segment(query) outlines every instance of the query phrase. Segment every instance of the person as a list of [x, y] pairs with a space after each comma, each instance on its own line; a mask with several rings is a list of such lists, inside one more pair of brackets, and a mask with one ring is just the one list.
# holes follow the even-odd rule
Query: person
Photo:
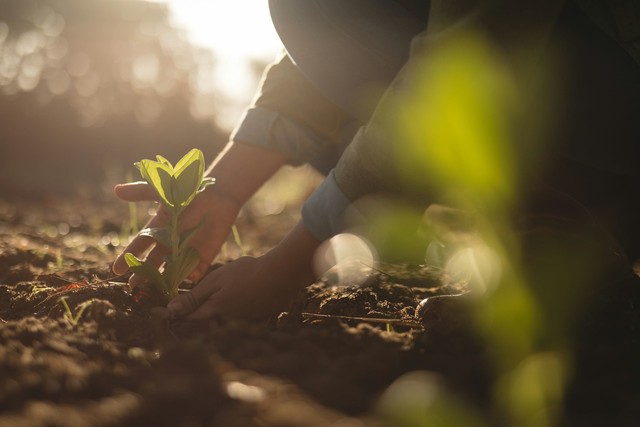
[[[258, 93], [226, 146], [207, 171], [217, 182], [201, 193], [182, 215], [182, 227], [189, 228], [204, 220], [204, 226], [191, 243], [200, 253], [200, 262], [189, 278], [199, 283], [190, 291], [175, 298], [167, 307], [172, 316], [193, 320], [206, 319], [213, 315], [256, 316], [280, 311], [297, 291], [314, 282], [313, 256], [321, 243], [349, 227], [348, 221], [365, 222], [368, 213], [355, 208], [355, 202], [371, 194], [392, 193], [426, 206], [435, 201], [433, 185], [425, 185], [417, 194], [399, 183], [397, 168], [388, 158], [394, 139], [385, 133], [389, 108], [413, 90], [406, 77], [424, 57], [428, 63], [430, 52], [467, 28], [479, 29], [492, 42], [516, 76], [525, 75], [528, 67], [519, 56], [525, 49], [532, 58], [552, 45], [562, 45], [568, 85], [563, 98], [568, 100], [557, 144], [535, 181], [564, 195], [561, 199], [530, 197], [531, 205], [561, 206], [568, 201], [607, 230], [631, 258], [636, 255], [638, 206], [637, 189], [640, 127], [634, 116], [640, 109], [640, 83], [636, 27], [616, 31], [605, 1], [531, 2], [525, 8], [518, 2], [385, 0], [344, 2], [340, 0], [270, 0], [273, 21], [287, 51], [266, 70]], [[275, 247], [260, 257], [242, 257], [206, 274], [244, 203], [283, 165], [311, 163], [328, 176], [304, 204], [301, 221]], [[146, 259], [160, 266], [167, 251], [147, 236], [137, 236], [124, 251], [140, 256], [149, 250]], [[118, 184], [114, 191], [121, 199], [131, 202], [155, 199], [153, 191], [145, 183]], [[124, 274], [128, 268], [121, 255], [113, 264], [115, 274]], [[163, 225], [166, 219], [161, 211], [147, 223], [151, 227]], [[129, 282], [135, 286], [142, 280], [134, 275]], [[621, 43], [622, 34], [630, 39]]]

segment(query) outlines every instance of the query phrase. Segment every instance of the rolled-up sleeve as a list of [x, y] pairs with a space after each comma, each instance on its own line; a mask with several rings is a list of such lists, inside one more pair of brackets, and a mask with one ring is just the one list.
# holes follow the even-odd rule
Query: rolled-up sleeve
[[297, 165], [311, 161], [332, 146], [342, 143], [344, 139], [345, 129], [352, 129], [355, 119], [323, 96], [301, 73], [285, 53], [273, 64], [266, 69], [252, 105], [248, 108], [231, 136], [232, 141], [259, 146], [279, 151], [286, 155], [290, 164]]
[[[297, 165], [335, 158], [327, 163], [334, 164], [360, 125], [356, 119], [322, 96], [302, 74], [285, 54], [265, 71], [258, 91], [251, 105], [245, 112], [231, 136], [231, 140], [237, 143], [249, 144], [278, 151], [286, 156], [288, 164]], [[321, 185], [304, 204], [302, 212], [303, 221], [308, 230], [319, 240], [324, 240], [338, 233], [345, 228], [345, 213], [352, 210], [350, 201], [336, 184], [333, 169]]]
[[318, 241], [323, 241], [347, 229], [352, 222], [361, 222], [363, 218], [337, 184], [333, 170], [331, 172], [322, 183], [307, 200], [303, 206], [302, 213], [302, 220], [305, 226]]
[[233, 132], [231, 137], [232, 141], [259, 146], [265, 148], [272, 149], [282, 153], [287, 157], [287, 163], [291, 165], [298, 165], [308, 162], [322, 153], [332, 142], [308, 128], [301, 125], [278, 112], [260, 107], [253, 107], [245, 111], [243, 118]]

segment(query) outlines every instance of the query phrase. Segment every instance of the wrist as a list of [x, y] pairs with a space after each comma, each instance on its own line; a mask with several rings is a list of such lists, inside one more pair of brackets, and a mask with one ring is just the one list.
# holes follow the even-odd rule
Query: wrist
[[200, 195], [208, 206], [215, 206], [219, 209], [222, 208], [230, 212], [238, 213], [244, 204], [245, 201], [240, 200], [232, 193], [227, 191], [223, 188], [218, 187], [216, 180], [216, 183], [204, 189]]
[[302, 287], [312, 283], [316, 278], [313, 266], [314, 255], [321, 242], [316, 239], [305, 227], [300, 221], [281, 242], [263, 256], [261, 260], [268, 269], [276, 274], [282, 276], [278, 278], [285, 282], [289, 282], [292, 286]]

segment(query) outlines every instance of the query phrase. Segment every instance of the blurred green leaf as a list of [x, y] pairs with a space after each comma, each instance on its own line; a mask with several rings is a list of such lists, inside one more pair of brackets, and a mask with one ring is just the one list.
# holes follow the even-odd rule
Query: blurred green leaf
[[413, 90], [407, 92], [398, 106], [396, 113], [397, 129], [401, 143], [396, 153], [400, 169], [409, 185], [421, 187], [446, 188], [486, 203], [502, 205], [511, 201], [516, 190], [516, 168], [514, 144], [512, 130], [516, 99], [513, 79], [502, 59], [484, 38], [476, 34], [464, 34], [452, 37], [430, 50], [428, 57], [418, 60], [409, 76], [409, 85]]
[[512, 425], [525, 426], [550, 427], [558, 425], [564, 392], [565, 383], [567, 379], [567, 359], [561, 352], [541, 352], [532, 354], [523, 360], [517, 367], [500, 378], [497, 385], [497, 403], [503, 407], [512, 420]]
[[448, 390], [440, 377], [430, 371], [415, 371], [404, 374], [400, 377], [385, 390], [381, 397], [376, 409], [381, 419], [381, 427], [424, 427], [428, 426], [441, 427], [482, 427], [486, 426], [484, 419], [475, 412], [474, 408]]

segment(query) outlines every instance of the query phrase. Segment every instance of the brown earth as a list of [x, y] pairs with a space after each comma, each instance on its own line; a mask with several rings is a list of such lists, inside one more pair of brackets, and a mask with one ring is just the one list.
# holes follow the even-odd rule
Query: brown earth
[[[234, 321], [216, 318], [204, 323], [156, 320], [150, 313], [150, 304], [125, 286], [126, 277], [113, 277], [109, 266], [120, 246], [129, 216], [126, 207], [109, 200], [97, 201], [78, 199], [0, 202], [0, 426], [351, 426], [380, 425], [381, 419], [376, 407], [381, 394], [402, 374], [417, 370], [436, 371], [456, 394], [493, 423], [501, 423], [490, 411], [492, 374], [486, 343], [474, 337], [463, 321], [441, 313], [423, 325], [414, 318], [415, 305], [425, 297], [459, 292], [460, 287], [442, 283], [433, 269], [384, 264], [364, 287], [332, 287], [320, 282], [301, 293], [286, 313], [263, 321]], [[592, 348], [568, 395], [565, 425], [635, 425], [640, 413], [638, 308], [633, 306], [598, 329], [605, 338]], [[268, 221], [282, 221], [282, 217], [258, 220], [246, 211], [239, 226], [245, 241], [259, 252], [278, 239]], [[234, 257], [232, 241], [226, 254]]]

